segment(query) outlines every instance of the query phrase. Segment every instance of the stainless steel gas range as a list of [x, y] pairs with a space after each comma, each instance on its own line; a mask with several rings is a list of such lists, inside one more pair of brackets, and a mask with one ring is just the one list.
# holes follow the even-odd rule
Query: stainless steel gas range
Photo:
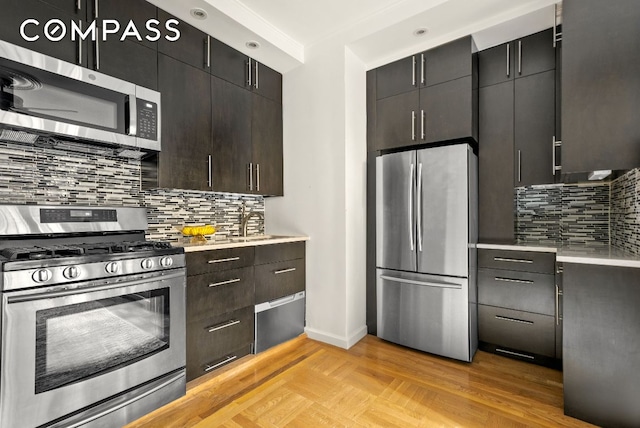
[[185, 260], [183, 250], [162, 242], [146, 241], [144, 233], [147, 227], [145, 208], [125, 208], [0, 205], [1, 321], [0, 390], [0, 427], [110, 427], [121, 426], [185, 394]]

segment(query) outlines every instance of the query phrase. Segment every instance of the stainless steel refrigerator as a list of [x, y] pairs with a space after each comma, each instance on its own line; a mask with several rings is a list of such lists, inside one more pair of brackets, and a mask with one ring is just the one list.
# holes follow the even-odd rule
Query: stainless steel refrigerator
[[376, 247], [377, 335], [383, 339], [416, 349], [464, 361], [471, 361], [477, 348], [476, 250], [477, 236], [477, 158], [468, 144], [456, 144], [382, 155], [376, 159]]

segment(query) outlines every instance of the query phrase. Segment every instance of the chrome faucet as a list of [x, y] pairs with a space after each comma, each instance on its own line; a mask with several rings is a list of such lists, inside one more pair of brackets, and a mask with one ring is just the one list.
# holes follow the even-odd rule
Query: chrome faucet
[[242, 207], [241, 231], [241, 236], [246, 238], [247, 234], [247, 227], [249, 219], [253, 216], [258, 216], [258, 217], [263, 219], [264, 221], [264, 217], [263, 213], [255, 211], [251, 211], [247, 213], [246, 212], [246, 204], [244, 201]]

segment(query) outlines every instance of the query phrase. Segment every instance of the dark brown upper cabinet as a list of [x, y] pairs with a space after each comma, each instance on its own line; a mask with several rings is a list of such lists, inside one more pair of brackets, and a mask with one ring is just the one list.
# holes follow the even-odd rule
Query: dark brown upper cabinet
[[254, 168], [254, 193], [272, 196], [283, 196], [283, 121], [281, 104], [255, 93], [252, 96], [252, 161]]
[[429, 51], [404, 59], [376, 69], [376, 97], [377, 99], [374, 150], [383, 150], [451, 140], [477, 139], [477, 74], [475, 70], [476, 64], [473, 52], [475, 48], [472, 38], [468, 36], [446, 44]]
[[[59, 11], [75, 20], [90, 21], [92, 16], [89, 10], [90, 4], [90, 0], [39, 0], [38, 3], [41, 2], [53, 7]], [[34, 2], [32, 0], [28, 0], [23, 2], [24, 3]], [[3, 2], [3, 10], [5, 7], [5, 2]], [[2, 13], [6, 13], [4, 9]], [[10, 9], [5, 10], [10, 12]]]
[[546, 71], [555, 69], [556, 57], [553, 40], [553, 30], [549, 29], [544, 31], [484, 50], [479, 53], [479, 86], [483, 87], [519, 78]]
[[[127, 37], [128, 41], [138, 43], [150, 49], [157, 50], [157, 42], [148, 40], [145, 35], [154, 36], [154, 34], [147, 31], [146, 26], [148, 20], [153, 19], [157, 19], [157, 13], [158, 9], [152, 4], [144, 0], [88, 0], [88, 8], [93, 17], [87, 20], [95, 19], [99, 21], [103, 19], [114, 19], [118, 20], [121, 26], [120, 32], [124, 30], [130, 21], [133, 21], [141, 37], [141, 41], [134, 37]], [[157, 29], [164, 35], [168, 33], [164, 28], [164, 21], [161, 21]]]
[[[207, 34], [192, 26], [180, 20], [177, 27], [180, 32], [180, 38], [176, 41], [169, 41], [162, 37], [158, 42], [158, 52], [183, 62], [199, 69], [209, 71], [211, 60], [209, 53], [210, 38]], [[158, 8], [158, 20], [163, 23], [170, 19], [175, 19], [175, 17]]]
[[562, 101], [562, 173], [575, 173], [599, 170], [625, 170], [640, 166], [640, 82], [640, 8], [636, 0], [618, 0], [615, 4], [594, 0], [565, 0], [563, 4]]

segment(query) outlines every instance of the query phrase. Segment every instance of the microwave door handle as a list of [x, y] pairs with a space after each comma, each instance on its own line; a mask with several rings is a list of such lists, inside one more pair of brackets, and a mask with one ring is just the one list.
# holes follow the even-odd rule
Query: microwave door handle
[[129, 105], [129, 129], [128, 134], [132, 136], [137, 136], [137, 100], [136, 95], [132, 94], [127, 96], [128, 101]]

